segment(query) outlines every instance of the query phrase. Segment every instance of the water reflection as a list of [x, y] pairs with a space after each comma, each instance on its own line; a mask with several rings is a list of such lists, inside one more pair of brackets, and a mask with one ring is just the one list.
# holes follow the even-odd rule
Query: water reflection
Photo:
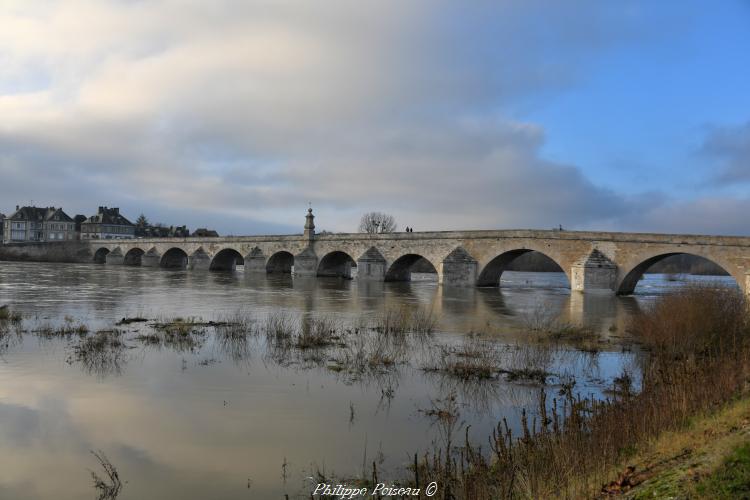
[[[81, 340], [74, 336], [42, 340], [38, 334], [5, 332], [0, 376], [0, 466], [5, 472], [0, 480], [0, 498], [95, 498], [87, 470], [99, 467], [89, 450], [103, 450], [127, 483], [119, 499], [269, 498], [306, 492], [304, 478], [315, 466], [344, 475], [356, 474], [366, 449], [369, 459], [382, 452], [384, 474], [402, 469], [404, 457], [429, 447], [438, 437], [419, 410], [452, 393], [460, 394], [462, 418], [475, 442], [483, 442], [500, 417], [515, 423], [521, 408], [535, 408], [540, 386], [526, 382], [510, 383], [501, 377], [481, 384], [421, 370], [435, 346], [459, 344], [472, 331], [505, 345], [523, 344], [529, 338], [524, 319], [541, 307], [560, 321], [588, 325], [611, 342], [598, 352], [554, 351], [544, 363], [555, 374], [546, 390], [553, 394], [564, 377], [575, 376], [581, 391], [597, 393], [625, 368], [637, 369], [638, 352], [623, 352], [627, 316], [673, 284], [648, 276], [642, 292], [630, 298], [569, 293], [563, 275], [504, 272], [502, 289], [449, 289], [431, 282], [379, 283], [238, 273], [199, 273], [140, 268], [51, 264], [0, 263], [0, 302], [25, 313], [26, 330], [41, 324], [58, 325], [66, 315], [88, 325], [94, 339], [98, 330], [122, 329], [123, 346], [114, 360], [76, 357]], [[388, 309], [419, 308], [433, 311], [438, 318], [437, 332], [424, 343], [411, 346], [409, 360], [359, 377], [330, 368], [340, 352], [332, 349], [320, 360], [299, 350], [293, 352], [299, 359], [280, 363], [269, 356], [264, 336], [235, 338], [210, 328], [197, 347], [184, 349], [137, 340], [150, 327], [137, 323], [114, 327], [121, 318], [139, 316], [155, 320], [178, 317], [220, 321], [244, 311], [259, 320], [277, 310], [300, 316], [332, 315], [347, 324], [373, 320]], [[516, 362], [510, 353], [504, 363]], [[282, 481], [282, 465], [289, 475]]]

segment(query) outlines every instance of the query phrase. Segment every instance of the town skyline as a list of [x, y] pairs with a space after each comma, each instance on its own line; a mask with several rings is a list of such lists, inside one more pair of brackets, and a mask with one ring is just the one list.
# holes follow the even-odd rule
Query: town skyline
[[194, 237], [219, 237], [215, 230], [197, 227], [192, 232], [187, 225], [166, 224], [160, 221], [151, 221], [142, 213], [131, 220], [121, 212], [119, 207], [98, 206], [96, 213], [90, 216], [82, 214], [69, 215], [61, 206], [16, 205], [15, 209], [7, 214], [0, 212], [0, 241], [4, 244], [17, 244], [45, 242], [49, 243], [68, 242], [84, 240], [115, 240], [141, 238]]
[[750, 72], [743, 60], [750, 43], [749, 2], [733, 0], [706, 8], [705, 2], [602, 4], [598, 2], [482, 2], [469, 6], [443, 2], [335, 2], [313, 7], [291, 1], [269, 4], [256, 2], [100, 2], [72, 0], [61, 2], [8, 2], [0, 11], [0, 116], [0, 198], [8, 204], [60, 205], [73, 214], [104, 203], [163, 222], [215, 228], [222, 234], [277, 234], [297, 231], [299, 218], [311, 201], [326, 230], [353, 231], [362, 213], [377, 210], [393, 214], [400, 225], [422, 230], [566, 227], [570, 229], [749, 235], [750, 185]]

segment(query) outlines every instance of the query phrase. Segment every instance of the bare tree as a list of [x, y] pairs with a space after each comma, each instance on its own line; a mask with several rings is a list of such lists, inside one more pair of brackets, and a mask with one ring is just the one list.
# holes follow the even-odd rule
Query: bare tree
[[394, 217], [385, 213], [377, 212], [370, 212], [363, 215], [360, 221], [359, 227], [359, 231], [365, 233], [388, 233], [395, 232], [397, 228], [397, 225]]

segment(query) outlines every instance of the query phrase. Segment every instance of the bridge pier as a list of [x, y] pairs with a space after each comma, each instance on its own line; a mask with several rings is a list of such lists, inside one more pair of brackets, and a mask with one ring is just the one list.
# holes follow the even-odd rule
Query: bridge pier
[[445, 286], [458, 287], [471, 287], [477, 285], [477, 271], [478, 263], [464, 248], [458, 247], [447, 256], [439, 266], [438, 273], [438, 281]]
[[201, 247], [188, 257], [188, 261], [187, 268], [191, 270], [199, 270], [208, 271], [210, 268], [211, 262], [211, 258]]
[[160, 267], [161, 258], [162, 256], [153, 248], [143, 255], [141, 259], [141, 267]]
[[384, 281], [386, 272], [386, 260], [378, 250], [371, 246], [360, 258], [357, 262], [357, 280], [362, 281]]
[[266, 260], [264, 256], [260, 250], [256, 248], [244, 257], [244, 268], [246, 273], [250, 272], [255, 273], [266, 273]]
[[317, 274], [318, 257], [314, 252], [311, 247], [308, 246], [305, 250], [294, 256], [294, 261], [292, 273], [297, 276], [316, 276]]
[[605, 255], [595, 248], [586, 258], [579, 261], [574, 264], [571, 271], [571, 290], [585, 292], [602, 291], [614, 293], [615, 292], [617, 277], [617, 266]]
[[124, 256], [121, 249], [117, 247], [106, 255], [105, 260], [106, 265], [124, 265]]

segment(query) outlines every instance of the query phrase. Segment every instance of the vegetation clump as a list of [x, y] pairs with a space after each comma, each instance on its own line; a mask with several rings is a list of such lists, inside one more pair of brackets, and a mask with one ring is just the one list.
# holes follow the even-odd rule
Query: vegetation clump
[[80, 337], [88, 335], [90, 331], [89, 326], [82, 322], [78, 322], [72, 317], [66, 316], [62, 324], [56, 326], [46, 323], [38, 326], [34, 331], [38, 336], [44, 339], [52, 339], [58, 337], [68, 338], [76, 335]]
[[79, 362], [87, 372], [97, 374], [101, 376], [120, 373], [122, 365], [126, 362], [125, 355], [126, 347], [122, 340], [122, 332], [115, 330], [102, 330], [81, 339], [72, 347], [72, 354], [68, 359], [68, 363]]
[[403, 335], [408, 333], [425, 334], [429, 334], [433, 332], [438, 321], [432, 311], [421, 308], [413, 309], [403, 307], [398, 309], [386, 309], [377, 319], [374, 328], [377, 332], [390, 335]]
[[148, 319], [140, 317], [124, 317], [114, 325], [118, 326], [127, 325], [134, 323], [144, 323], [149, 321]]
[[499, 363], [500, 359], [500, 353], [498, 347], [495, 343], [481, 341], [475, 338], [471, 338], [462, 342], [457, 346], [439, 346], [432, 351], [432, 362], [424, 367], [424, 371], [440, 372], [464, 380], [488, 380], [497, 378], [501, 370]]
[[205, 339], [207, 326], [216, 326], [222, 324], [213, 322], [204, 322], [194, 317], [184, 318], [178, 317], [173, 319], [160, 321], [151, 325], [154, 331], [140, 334], [135, 337], [135, 339], [151, 346], [166, 346], [179, 352], [186, 351], [194, 351], [202, 346]]
[[250, 344], [250, 337], [255, 335], [257, 331], [254, 320], [247, 313], [237, 313], [228, 317], [217, 326], [215, 328], [217, 345], [223, 352], [235, 361], [240, 361], [248, 359], [251, 353]]
[[4, 323], [17, 324], [21, 322], [23, 318], [23, 316], [20, 312], [12, 310], [9, 306], [5, 305], [0, 308], [0, 326]]
[[340, 328], [332, 317], [327, 316], [325, 317], [306, 317], [301, 321], [300, 330], [297, 336], [295, 344], [298, 348], [305, 349], [327, 347], [337, 344], [341, 344], [341, 338], [338, 333]]

